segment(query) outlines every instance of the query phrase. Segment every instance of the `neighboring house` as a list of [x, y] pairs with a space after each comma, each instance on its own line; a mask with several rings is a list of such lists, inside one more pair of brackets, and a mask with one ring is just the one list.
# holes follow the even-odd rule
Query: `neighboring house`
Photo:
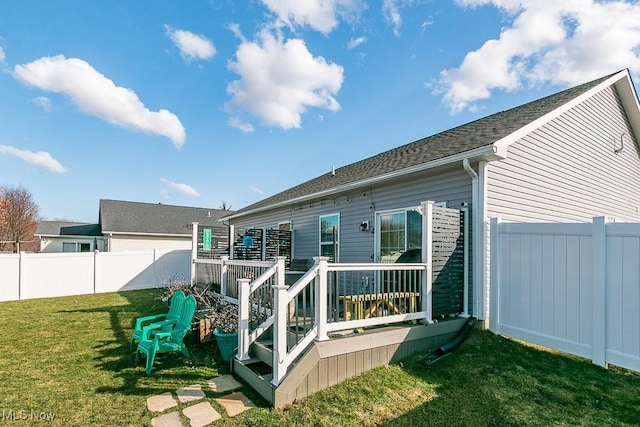
[[640, 110], [637, 97], [628, 71], [624, 70], [509, 110], [503, 111], [334, 170], [230, 214], [224, 218], [236, 231], [251, 228], [277, 228], [283, 225], [293, 230], [293, 257], [302, 259], [325, 254], [340, 262], [394, 261], [401, 253], [420, 244], [423, 235], [417, 207], [424, 201], [433, 201], [450, 208], [468, 207], [471, 213], [471, 282], [469, 291], [473, 298], [472, 314], [480, 319], [488, 318], [488, 223], [490, 217], [500, 217], [506, 221], [548, 222], [590, 221], [593, 216], [606, 215], [615, 220], [640, 222], [640, 160], [638, 144], [640, 133]]
[[163, 250], [177, 250], [192, 249], [192, 223], [197, 222], [202, 226], [208, 226], [217, 231], [217, 236], [224, 241], [225, 249], [227, 245], [228, 233], [225, 226], [220, 223], [220, 218], [231, 211], [226, 210], [124, 201], [112, 200], [100, 200], [98, 224], [69, 223], [54, 221], [43, 221], [39, 225], [35, 235], [41, 238], [41, 252], [79, 252], [92, 251], [96, 249], [111, 252], [119, 251], [156, 249]]
[[38, 224], [35, 235], [40, 238], [41, 245], [40, 252], [90, 252], [96, 250], [104, 251], [104, 238], [100, 231], [99, 224], [93, 224], [59, 221], [43, 221]]

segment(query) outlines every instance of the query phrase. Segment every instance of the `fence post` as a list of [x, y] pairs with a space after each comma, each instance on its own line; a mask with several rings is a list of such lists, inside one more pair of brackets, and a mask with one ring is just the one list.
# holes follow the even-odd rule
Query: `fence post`
[[25, 252], [19, 252], [19, 261], [18, 284], [18, 300], [21, 300], [23, 295], [23, 287], [26, 282], [26, 257]]
[[592, 301], [593, 305], [592, 312], [592, 363], [606, 368], [608, 364], [606, 358], [606, 253], [606, 229], [607, 217], [594, 217], [592, 224], [592, 272], [593, 288]]
[[432, 308], [433, 310], [432, 291], [433, 272], [432, 263], [433, 255], [432, 251], [433, 237], [433, 209], [434, 201], [421, 202], [422, 212], [422, 218], [423, 240], [424, 244], [422, 250], [422, 259], [426, 264], [426, 268], [423, 272], [422, 279], [421, 300], [422, 304], [421, 311], [426, 312], [425, 320], [430, 323], [433, 321]]
[[227, 261], [229, 260], [229, 256], [221, 256], [221, 265], [220, 288], [220, 293], [225, 296], [227, 295], [227, 277], [228, 279], [227, 270]]
[[327, 316], [328, 293], [327, 284], [327, 277], [329, 257], [318, 256], [320, 257], [314, 257], [315, 264], [318, 265], [318, 274], [315, 280], [315, 300], [314, 315], [316, 323], [317, 333], [316, 341], [328, 340], [327, 331], [327, 325], [328, 321]]
[[276, 386], [280, 384], [286, 373], [286, 366], [285, 362], [287, 354], [287, 327], [288, 315], [287, 310], [288, 304], [287, 291], [288, 287], [282, 282], [278, 282], [272, 286], [274, 293], [274, 305], [273, 344], [273, 375], [272, 384]]
[[190, 283], [193, 284], [196, 278], [196, 265], [195, 263], [197, 259], [198, 235], [198, 222], [192, 222], [192, 251], [191, 255], [190, 276]]
[[238, 360], [245, 360], [249, 358], [249, 322], [250, 306], [249, 301], [250, 279], [246, 278], [237, 278], [238, 286], [238, 299], [239, 303], [238, 308], [239, 312], [238, 321]]
[[500, 245], [500, 232], [501, 218], [491, 218], [490, 223], [490, 289], [489, 287], [490, 295], [489, 329], [494, 333], [499, 334], [500, 306], [499, 300], [500, 296], [500, 265], [501, 260]]
[[98, 291], [99, 287], [99, 280], [100, 276], [99, 267], [100, 269], [99, 260], [99, 252], [96, 248], [96, 250], [94, 250], [94, 261], [93, 270], [94, 274], [93, 281], [93, 291], [94, 295]]

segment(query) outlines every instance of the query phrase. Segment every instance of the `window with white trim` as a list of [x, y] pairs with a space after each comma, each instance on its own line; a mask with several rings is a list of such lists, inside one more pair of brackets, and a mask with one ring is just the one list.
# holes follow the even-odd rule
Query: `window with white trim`
[[422, 245], [422, 216], [415, 210], [410, 208], [408, 209], [384, 212], [377, 215], [378, 225], [378, 246], [379, 250], [378, 257], [379, 262], [386, 263], [392, 263], [396, 261], [402, 253], [412, 249], [420, 249]]
[[63, 242], [62, 247], [62, 251], [65, 252], [89, 252], [91, 251], [90, 246], [91, 248], [91, 243], [71, 242]]
[[339, 258], [339, 237], [340, 215], [337, 213], [328, 215], [320, 216], [319, 221], [319, 242], [320, 240], [319, 251], [320, 256], [326, 256], [330, 258], [329, 262], [338, 262]]

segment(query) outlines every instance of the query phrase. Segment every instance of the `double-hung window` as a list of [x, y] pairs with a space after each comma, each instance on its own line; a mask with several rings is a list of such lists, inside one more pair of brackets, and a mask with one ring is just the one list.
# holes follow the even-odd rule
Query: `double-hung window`
[[320, 244], [319, 252], [321, 256], [326, 256], [330, 258], [329, 262], [338, 262], [339, 258], [339, 237], [340, 215], [337, 213], [328, 215], [320, 216], [319, 221], [319, 226], [320, 234], [319, 238]]
[[377, 227], [379, 231], [378, 250], [378, 261], [384, 263], [393, 263], [399, 258], [401, 254], [411, 249], [420, 249], [422, 246], [422, 217], [419, 212], [413, 209], [401, 209], [403, 210], [388, 211], [377, 214]]

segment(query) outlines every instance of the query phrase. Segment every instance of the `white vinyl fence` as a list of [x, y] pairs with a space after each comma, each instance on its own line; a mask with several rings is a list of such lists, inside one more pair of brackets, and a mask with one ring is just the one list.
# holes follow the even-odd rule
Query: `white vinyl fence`
[[190, 281], [191, 250], [148, 250], [140, 251], [78, 253], [40, 253], [0, 254], [0, 301], [5, 301], [110, 292], [147, 288], [160, 286], [165, 279], [174, 277]]
[[502, 223], [494, 218], [491, 224], [491, 305], [490, 328], [493, 332], [567, 352], [591, 359], [593, 363], [606, 367], [609, 363], [640, 372], [640, 223], [608, 223], [604, 217], [597, 217], [590, 223], [549, 224]]

